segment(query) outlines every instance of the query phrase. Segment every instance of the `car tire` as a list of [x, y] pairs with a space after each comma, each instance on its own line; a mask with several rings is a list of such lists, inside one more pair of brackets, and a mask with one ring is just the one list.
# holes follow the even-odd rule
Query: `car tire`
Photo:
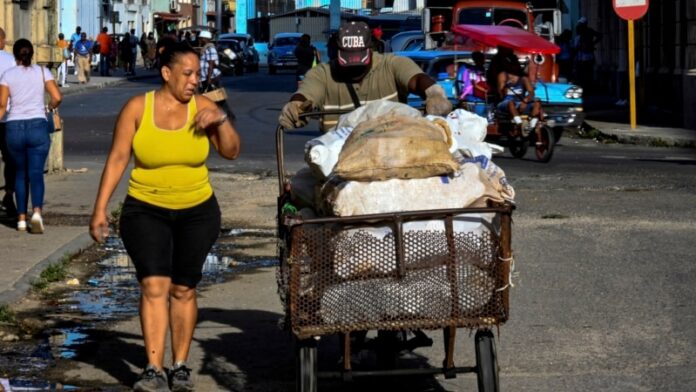
[[235, 66], [235, 75], [240, 76], [244, 74], [244, 66], [242, 65], [238, 65], [240, 66]]
[[269, 65], [268, 70], [269, 74], [273, 75], [276, 74], [277, 71], [275, 66]]

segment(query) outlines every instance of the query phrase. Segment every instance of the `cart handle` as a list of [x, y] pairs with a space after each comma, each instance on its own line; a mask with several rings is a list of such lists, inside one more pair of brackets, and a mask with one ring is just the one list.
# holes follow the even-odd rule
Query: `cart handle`
[[[284, 133], [292, 131], [284, 128], [282, 125], [278, 124], [276, 131], [276, 146], [277, 166], [279, 182], [279, 196], [282, 196], [286, 191], [286, 186], [288, 183], [285, 178], [284, 163]], [[330, 110], [306, 112], [299, 115], [299, 119], [310, 118], [316, 118], [328, 115], [340, 115], [351, 112], [352, 110]]]

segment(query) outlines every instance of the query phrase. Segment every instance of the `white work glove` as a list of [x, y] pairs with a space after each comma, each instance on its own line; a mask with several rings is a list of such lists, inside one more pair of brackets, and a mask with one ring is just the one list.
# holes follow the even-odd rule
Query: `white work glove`
[[443, 88], [439, 84], [434, 84], [425, 90], [426, 99], [425, 100], [425, 108], [426, 114], [441, 116], [447, 116], [453, 109], [452, 103], [448, 99]]
[[300, 119], [300, 114], [310, 110], [313, 105], [311, 101], [289, 101], [283, 108], [278, 120], [279, 124], [286, 129], [291, 129], [303, 127], [307, 124], [307, 119]]

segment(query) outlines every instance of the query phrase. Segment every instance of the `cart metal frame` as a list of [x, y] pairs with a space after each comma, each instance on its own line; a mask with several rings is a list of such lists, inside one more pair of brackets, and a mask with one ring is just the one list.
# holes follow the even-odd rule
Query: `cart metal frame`
[[[296, 341], [297, 391], [312, 392], [317, 391], [317, 378], [339, 378], [345, 380], [366, 376], [393, 376], [423, 374], [442, 374], [447, 378], [455, 378], [457, 373], [476, 372], [480, 391], [498, 391], [498, 369], [492, 328], [501, 325], [508, 319], [510, 278], [514, 263], [511, 248], [511, 217], [514, 206], [507, 203], [480, 208], [443, 209], [341, 217], [328, 217], [304, 219], [298, 214], [284, 214], [282, 208], [290, 199], [289, 177], [285, 171], [284, 160], [284, 127], [278, 126], [276, 133], [276, 146], [279, 182], [278, 216], [279, 258], [281, 263], [278, 273], [279, 294], [286, 307], [286, 327], [291, 329]], [[447, 276], [454, 297], [462, 281], [456, 281], [453, 265], [461, 261], [460, 238], [456, 238], [453, 223], [456, 217], [468, 214], [495, 214], [500, 230], [492, 233], [496, 265], [492, 267], [496, 284], [491, 299], [497, 304], [489, 314], [477, 314], [458, 309], [457, 300], [453, 300], [451, 317], [431, 320], [423, 317], [412, 319], [379, 320], [348, 325], [317, 322], [316, 306], [308, 305], [303, 289], [303, 279], [327, 277], [327, 268], [333, 261], [323, 256], [310, 255], [313, 241], [324, 241], [324, 237], [311, 238], [313, 234], [330, 235], [342, 232], [344, 228], [387, 226], [392, 228], [395, 272], [391, 275], [397, 282], [409, 273], [405, 241], [413, 243], [414, 237], [406, 239], [403, 227], [406, 222], [417, 220], [442, 220], [445, 226], [446, 252], [439, 258], [446, 260]], [[379, 330], [442, 329], [444, 333], [445, 358], [441, 368], [367, 370], [353, 370], [351, 364], [351, 331]], [[339, 334], [343, 361], [341, 370], [319, 372], [317, 366], [317, 342], [320, 336]], [[476, 366], [458, 367], [454, 366], [454, 351], [456, 332], [461, 327], [475, 330]], [[337, 113], [331, 112], [314, 112], [303, 115], [309, 117]], [[321, 294], [329, 285], [317, 285], [316, 290]], [[417, 243], [419, 233], [415, 233]]]

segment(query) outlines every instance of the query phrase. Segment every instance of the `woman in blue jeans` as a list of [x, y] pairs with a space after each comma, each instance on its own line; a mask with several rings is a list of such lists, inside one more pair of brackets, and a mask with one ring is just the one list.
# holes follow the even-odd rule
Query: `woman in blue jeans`
[[[44, 198], [44, 184], [43, 171], [50, 146], [50, 142], [44, 97], [44, 90], [51, 97], [47, 107], [51, 109], [57, 108], [63, 99], [51, 73], [45, 68], [31, 63], [34, 52], [32, 43], [25, 39], [18, 39], [14, 45], [12, 50], [18, 66], [8, 69], [0, 78], [0, 119], [6, 114], [8, 99], [11, 103], [6, 120], [6, 137], [9, 154], [16, 166], [15, 194], [18, 216], [17, 230], [25, 231], [29, 228], [30, 232], [39, 234], [44, 232], [43, 220], [41, 215]], [[30, 224], [27, 226], [28, 192], [31, 196], [33, 211]]]

